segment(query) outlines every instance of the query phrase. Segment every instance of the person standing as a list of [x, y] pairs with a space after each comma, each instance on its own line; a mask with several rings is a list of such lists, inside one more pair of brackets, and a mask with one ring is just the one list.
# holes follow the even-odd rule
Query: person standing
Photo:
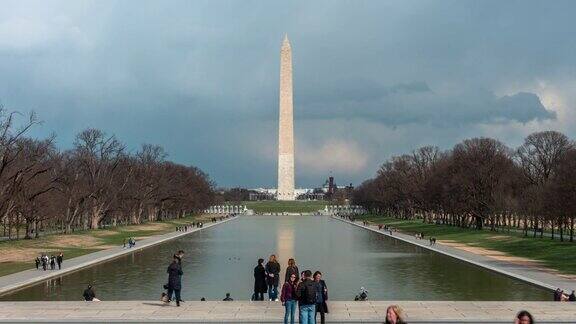
[[265, 269], [267, 274], [268, 296], [271, 301], [278, 300], [278, 296], [279, 274], [281, 269], [280, 265], [276, 259], [276, 257], [273, 253], [269, 258], [269, 260], [266, 265]]
[[328, 308], [326, 302], [328, 298], [327, 287], [325, 282], [322, 278], [322, 274], [320, 271], [316, 271], [313, 276], [314, 281], [317, 283], [316, 290], [316, 295], [315, 320], [316, 318], [316, 314], [320, 313], [321, 324], [325, 324], [325, 313], [328, 313]]
[[172, 300], [172, 296], [174, 292], [176, 300], [176, 305], [180, 307], [181, 295], [181, 277], [183, 273], [182, 269], [177, 257], [175, 255], [172, 262], [169, 266], [167, 270], [168, 275], [168, 300]]
[[55, 267], [56, 259], [54, 255], [51, 255], [50, 260], [50, 266], [51, 270], [55, 270]]
[[56, 260], [58, 265], [58, 269], [61, 270], [62, 265], [63, 261], [63, 254], [64, 253], [60, 252], [57, 257]]
[[183, 250], [179, 250], [174, 256], [178, 261], [181, 266], [182, 264], [182, 259], [184, 256], [185, 252]]
[[47, 269], [47, 257], [46, 255], [42, 255], [41, 260], [43, 271], [46, 271]]
[[285, 308], [284, 324], [288, 324], [288, 320], [290, 317], [290, 324], [294, 324], [294, 319], [297, 300], [296, 299], [296, 291], [298, 282], [296, 274], [292, 273], [286, 282], [282, 285], [281, 295], [280, 299]]
[[285, 282], [288, 282], [289, 280], [291, 275], [294, 274], [296, 275], [296, 282], [298, 282], [300, 278], [299, 274], [299, 270], [294, 259], [292, 258], [291, 257], [288, 261], [288, 266], [286, 269], [285, 278]]
[[35, 260], [35, 265], [37, 270], [39, 270], [39, 266], [41, 262], [39, 257], [37, 256]]
[[576, 302], [576, 294], [575, 290], [572, 290], [571, 294], [568, 297], [568, 301], [574, 302], [575, 300]]
[[298, 286], [296, 291], [300, 309], [300, 324], [315, 324], [315, 309], [316, 301], [317, 283], [311, 279], [312, 275], [311, 270], [306, 270], [303, 275], [302, 281]]
[[263, 294], [267, 292], [266, 271], [263, 265], [264, 259], [260, 258], [258, 260], [258, 265], [254, 269], [254, 280], [255, 278], [253, 300], [260, 301], [264, 300]]

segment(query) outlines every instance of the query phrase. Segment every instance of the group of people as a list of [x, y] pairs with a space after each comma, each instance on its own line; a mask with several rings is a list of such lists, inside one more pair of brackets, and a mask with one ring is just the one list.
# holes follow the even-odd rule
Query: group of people
[[[294, 323], [295, 319], [296, 305], [298, 305], [299, 311], [299, 323], [312, 324], [316, 323], [317, 314], [320, 314], [320, 322], [325, 324], [325, 315], [328, 311], [327, 303], [328, 297], [328, 291], [326, 283], [322, 278], [322, 274], [319, 270], [313, 274], [309, 269], [300, 273], [295, 261], [292, 257], [288, 262], [280, 295], [280, 300], [285, 308], [284, 323]], [[265, 266], [263, 258], [258, 259], [258, 264], [254, 269], [254, 279], [255, 277], [253, 300], [264, 300], [264, 293], [267, 293], [269, 301], [278, 301], [278, 288], [280, 280], [280, 273], [281, 267], [275, 255], [271, 255]]]
[[204, 224], [201, 222], [192, 222], [192, 223], [180, 226], [177, 226], [176, 229], [177, 232], [186, 232], [193, 229], [194, 228], [202, 228]]
[[574, 290], [572, 290], [571, 294], [568, 295], [567, 293], [559, 288], [554, 292], [554, 301], [568, 301], [572, 302], [576, 301], [576, 291]]
[[41, 266], [44, 271], [48, 270], [48, 267], [50, 267], [50, 270], [55, 270], [57, 264], [59, 271], [62, 267], [63, 259], [63, 254], [62, 252], [57, 255], [58, 256], [51, 255], [50, 258], [47, 254], [43, 254], [40, 256], [36, 257], [35, 262], [36, 269], [39, 270]]
[[[184, 225], [176, 226], [176, 231], [181, 232], [186, 232], [191, 230], [194, 228], [202, 228], [204, 224], [203, 222], [192, 222]], [[214, 223], [220, 221], [222, 221], [228, 218], [236, 216], [238, 214], [233, 213], [232, 214], [228, 214], [224, 216], [216, 217], [212, 217], [210, 218], [210, 222]]]
[[135, 246], [136, 244], [136, 242], [134, 238], [131, 237], [127, 239], [129, 240], [124, 239], [123, 242], [123, 248], [126, 248], [128, 243], [128, 248], [131, 248]]
[[[385, 224], [378, 224], [378, 229], [381, 231], [385, 231], [389, 232], [390, 236], [391, 235], [398, 230], [397, 229]], [[369, 226], [369, 223], [366, 221], [364, 221], [364, 226]]]

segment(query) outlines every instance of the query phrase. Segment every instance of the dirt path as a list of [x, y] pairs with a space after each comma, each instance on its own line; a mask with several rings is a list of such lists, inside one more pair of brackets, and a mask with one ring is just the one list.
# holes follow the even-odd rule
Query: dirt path
[[451, 240], [438, 240], [438, 244], [444, 245], [471, 253], [495, 259], [501, 261], [509, 262], [514, 264], [536, 268], [536, 269], [568, 279], [572, 280], [576, 280], [576, 275], [570, 275], [564, 274], [556, 270], [546, 267], [539, 261], [522, 257], [512, 256], [504, 252], [495, 250], [472, 246], [467, 244], [458, 242]]

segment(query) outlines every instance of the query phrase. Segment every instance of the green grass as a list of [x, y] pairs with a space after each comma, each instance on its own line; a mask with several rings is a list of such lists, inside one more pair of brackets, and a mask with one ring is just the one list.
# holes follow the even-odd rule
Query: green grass
[[34, 264], [27, 263], [23, 262], [6, 262], [0, 264], [0, 276], [2, 276], [22, 271], [34, 268]]
[[520, 233], [501, 231], [495, 232], [487, 230], [480, 231], [476, 230], [444, 225], [439, 225], [423, 223], [422, 220], [403, 220], [385, 216], [375, 215], [366, 215], [355, 218], [359, 220], [366, 220], [370, 222], [390, 225], [402, 232], [411, 234], [416, 233], [424, 233], [425, 237], [433, 236], [441, 240], [450, 240], [476, 247], [484, 248], [503, 252], [513, 256], [521, 257], [539, 261], [543, 266], [560, 271], [566, 274], [576, 274], [576, 243], [566, 242], [560, 242], [558, 239], [525, 237]]
[[283, 212], [292, 213], [307, 213], [316, 212], [320, 210], [325, 208], [326, 205], [332, 205], [336, 204], [331, 202], [325, 201], [277, 201], [271, 200], [269, 201], [246, 201], [241, 203], [242, 205], [246, 205], [248, 209], [252, 209], [257, 213], [279, 213]]
[[[19, 251], [26, 252], [26, 250], [35, 251], [56, 251], [64, 253], [65, 260], [109, 248], [111, 246], [118, 246], [122, 244], [124, 240], [130, 237], [140, 238], [139, 239], [162, 234], [174, 231], [176, 226], [188, 223], [198, 218], [195, 214], [180, 219], [139, 225], [120, 226], [116, 227], [94, 230], [77, 231], [72, 234], [56, 234], [44, 236], [37, 239], [29, 240], [5, 241], [0, 243], [0, 253], [9, 253], [15, 251]], [[0, 276], [2, 276], [34, 268], [34, 257], [31, 257], [29, 262], [23, 262], [17, 261], [0, 263]], [[93, 246], [86, 247], [76, 246], [62, 247], [55, 244], [54, 239], [65, 237], [77, 239], [77, 241], [86, 240], [96, 240], [97, 244]], [[150, 226], [150, 230], [145, 228]]]

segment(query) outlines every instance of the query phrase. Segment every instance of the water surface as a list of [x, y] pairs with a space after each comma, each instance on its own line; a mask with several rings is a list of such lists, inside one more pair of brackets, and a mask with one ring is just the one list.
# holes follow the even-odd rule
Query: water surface
[[182, 238], [76, 272], [3, 296], [0, 300], [80, 300], [84, 288], [90, 282], [95, 288], [97, 297], [103, 300], [157, 300], [167, 279], [166, 269], [174, 252], [180, 249], [187, 251], [183, 261], [183, 287], [182, 296], [184, 300], [199, 300], [202, 296], [209, 300], [221, 300], [228, 291], [236, 300], [248, 300], [252, 294], [253, 284], [253, 269], [259, 257], [265, 258], [272, 253], [277, 254], [284, 270], [289, 257], [294, 257], [301, 271], [306, 269], [322, 271], [328, 286], [330, 300], [352, 300], [362, 286], [369, 290], [369, 298], [373, 300], [550, 300], [550, 293], [543, 289], [382, 235], [323, 216], [243, 216], [238, 219], [194, 233]]

